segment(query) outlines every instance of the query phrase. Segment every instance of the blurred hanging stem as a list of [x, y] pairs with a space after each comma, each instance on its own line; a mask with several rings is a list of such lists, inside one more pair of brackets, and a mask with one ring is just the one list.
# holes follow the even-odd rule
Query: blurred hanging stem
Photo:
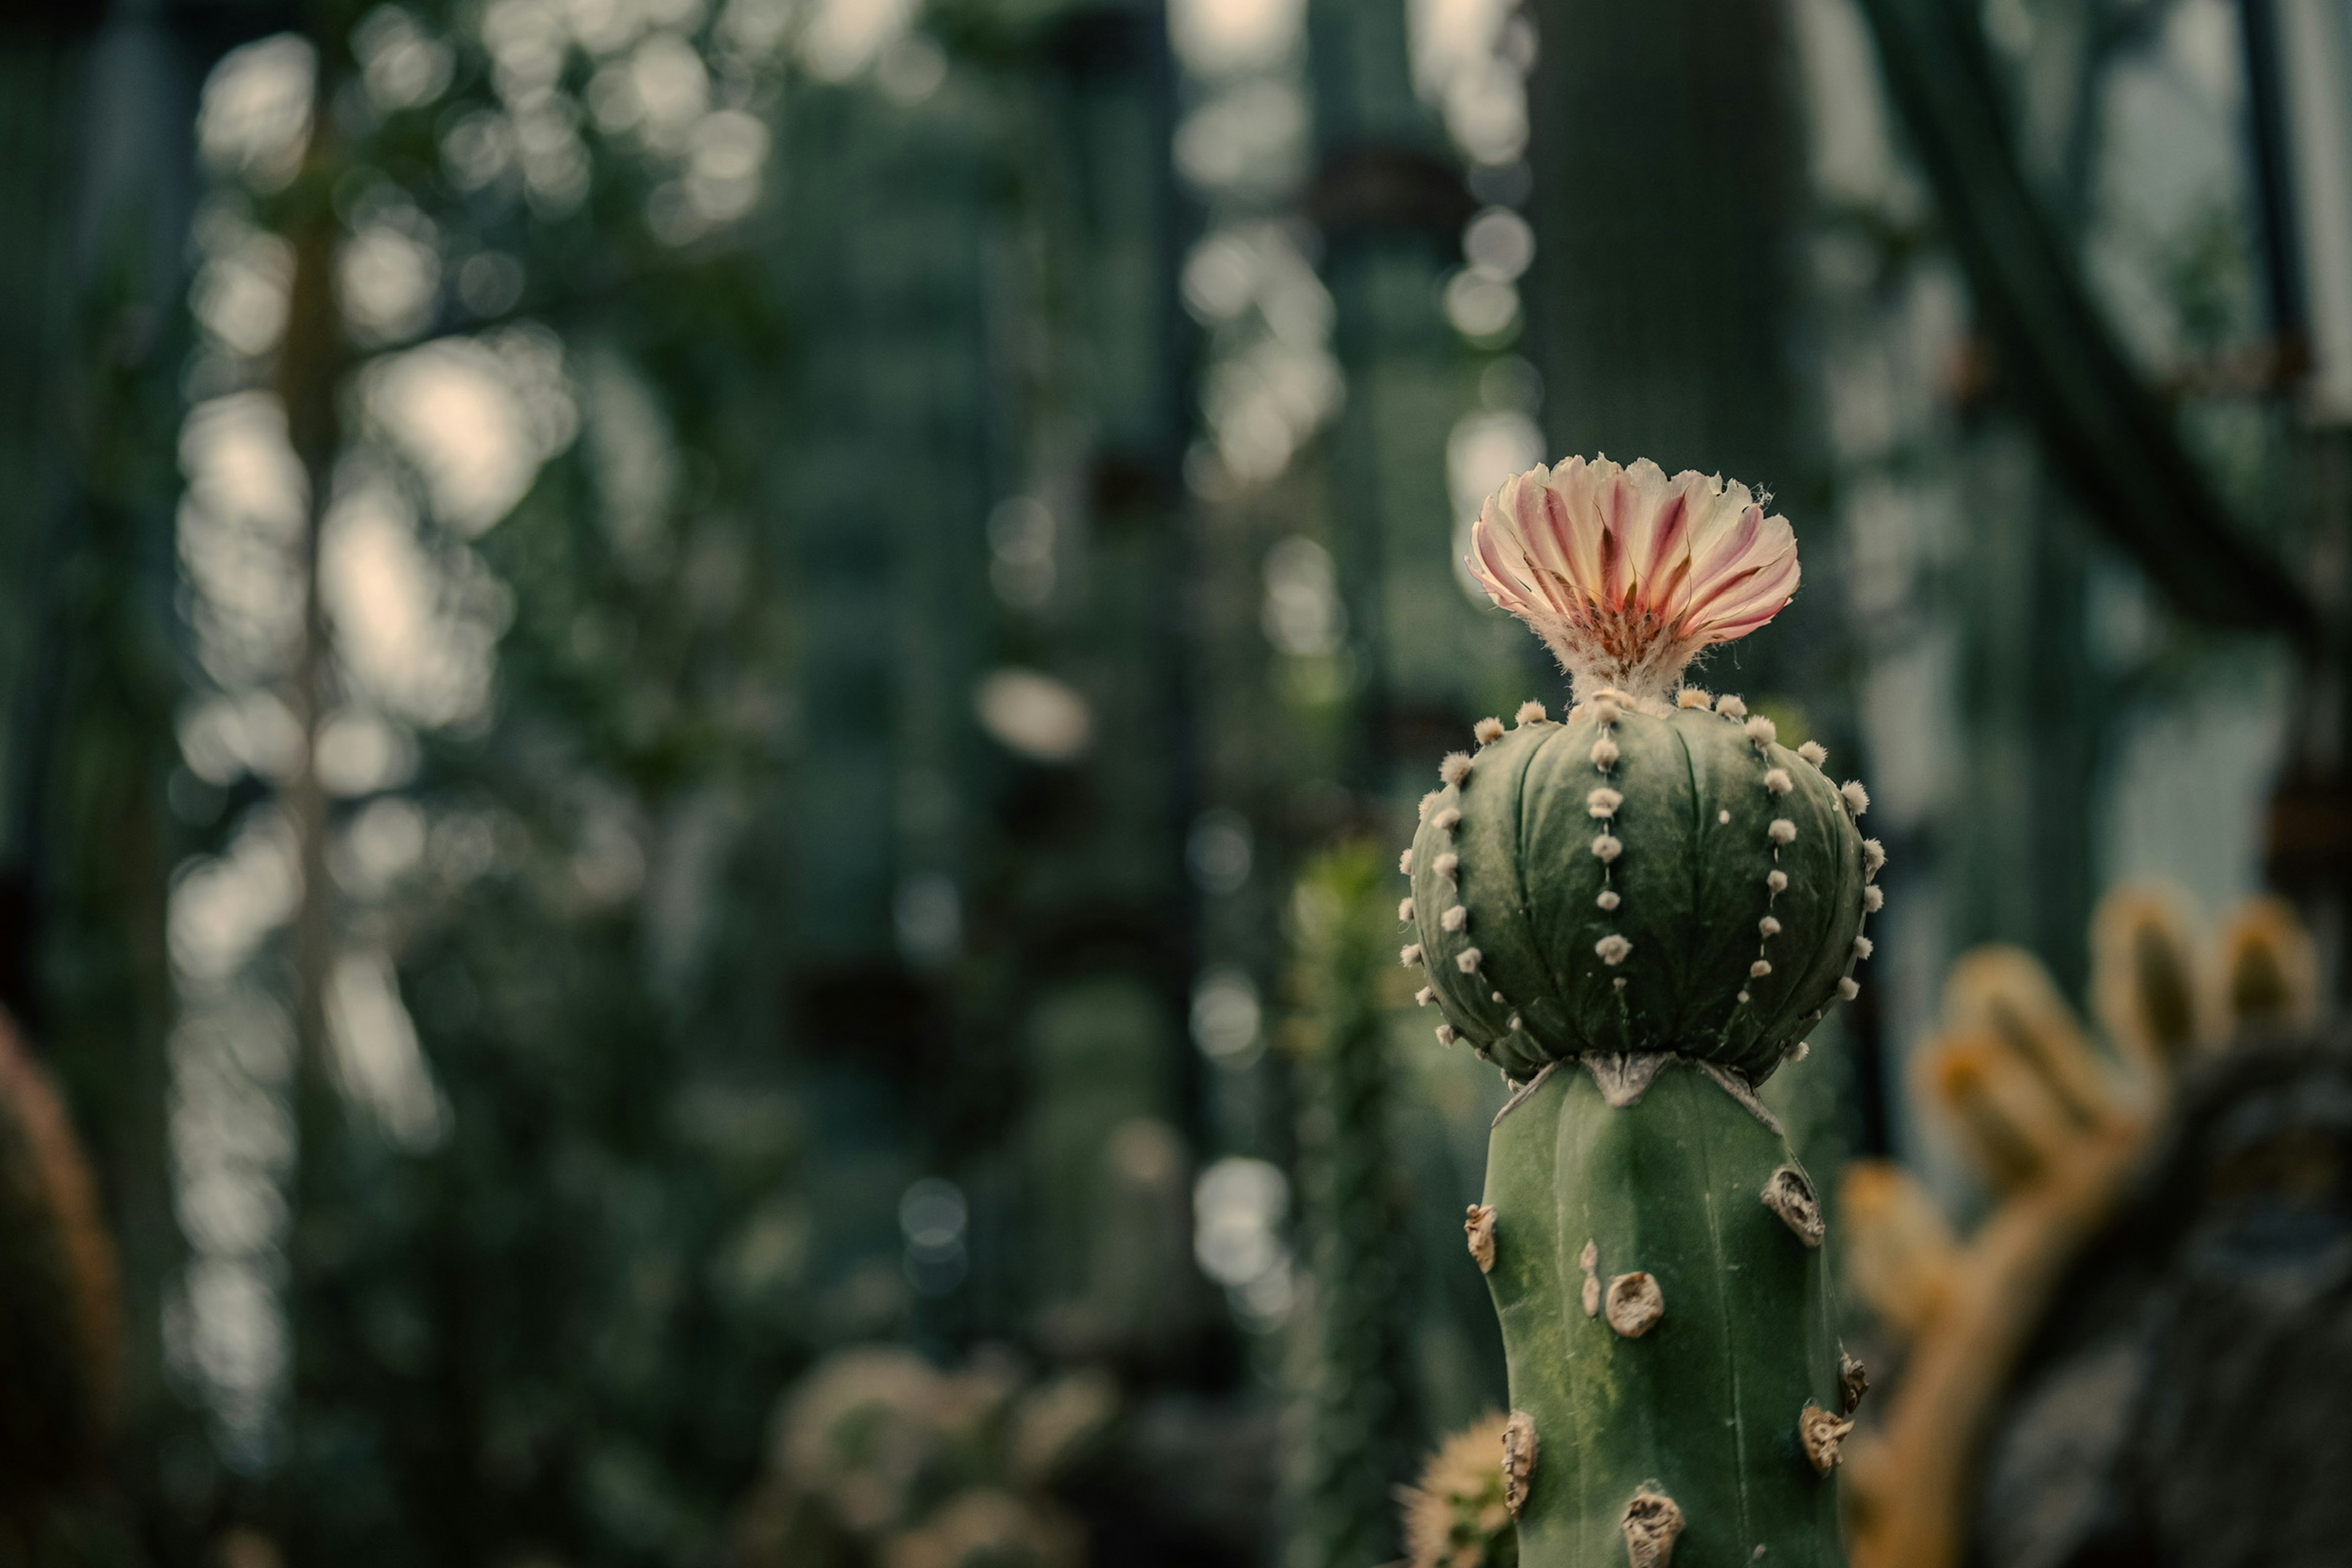
[[318, 769], [319, 740], [326, 712], [331, 672], [330, 629], [320, 590], [320, 545], [342, 431], [337, 398], [347, 355], [335, 294], [337, 226], [331, 198], [332, 166], [328, 71], [322, 59], [305, 166], [293, 192], [287, 232], [295, 254], [286, 329], [277, 363], [275, 384], [285, 410], [289, 443], [305, 472], [308, 494], [299, 559], [301, 613], [292, 703], [300, 731], [298, 768], [287, 794], [298, 849], [300, 893], [291, 933], [294, 984], [296, 1161], [289, 1238], [292, 1394], [287, 1431], [298, 1442], [308, 1380], [301, 1308], [306, 1285], [318, 1277], [317, 1238], [324, 1163], [336, 1109], [329, 1071], [328, 984], [333, 963], [335, 907], [327, 858], [330, 800]]

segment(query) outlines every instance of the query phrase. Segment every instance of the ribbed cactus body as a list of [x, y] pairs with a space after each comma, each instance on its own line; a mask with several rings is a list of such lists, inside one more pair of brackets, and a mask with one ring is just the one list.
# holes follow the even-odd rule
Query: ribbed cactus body
[[1853, 821], [1860, 788], [1843, 795], [1806, 756], [1775, 742], [1769, 721], [1701, 707], [1647, 713], [1604, 697], [1581, 706], [1565, 724], [1531, 717], [1485, 742], [1474, 758], [1452, 760], [1445, 786], [1426, 802], [1410, 859], [1418, 953], [1449, 1028], [1520, 1079], [1549, 1062], [1588, 1053], [1673, 1052], [1717, 1062], [1759, 1082], [1838, 996], [1858, 954], [1872, 858]]
[[1519, 1521], [1522, 1561], [1533, 1568], [1643, 1563], [1627, 1526], [1644, 1496], [1670, 1503], [1680, 1531], [1666, 1533], [1674, 1568], [1818, 1568], [1841, 1563], [1834, 1489], [1806, 1447], [1807, 1426], [1833, 1445], [1845, 1401], [1816, 1223], [1808, 1238], [1790, 1176], [1803, 1181], [1784, 1139], [1700, 1071], [1681, 1065], [1663, 1070], [1630, 1105], [1613, 1106], [1586, 1070], [1556, 1070], [1495, 1128], [1484, 1202], [1492, 1211], [1493, 1266], [1487, 1277], [1507, 1341], [1513, 1411], [1528, 1418], [1537, 1441]]

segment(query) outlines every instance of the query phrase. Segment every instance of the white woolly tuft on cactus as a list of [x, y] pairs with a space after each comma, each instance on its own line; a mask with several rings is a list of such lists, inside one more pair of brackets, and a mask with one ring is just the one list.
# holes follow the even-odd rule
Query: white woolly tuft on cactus
[[1709, 645], [1734, 640], [1761, 626], [1790, 601], [1800, 577], [1793, 531], [1784, 518], [1766, 515], [1746, 487], [1686, 471], [1671, 479], [1646, 458], [1625, 468], [1605, 459], [1571, 458], [1509, 479], [1486, 500], [1474, 529], [1467, 565], [1496, 604], [1525, 621], [1549, 645], [1581, 693], [1606, 684], [1627, 688], [1637, 700], [1661, 700], [1692, 657]]

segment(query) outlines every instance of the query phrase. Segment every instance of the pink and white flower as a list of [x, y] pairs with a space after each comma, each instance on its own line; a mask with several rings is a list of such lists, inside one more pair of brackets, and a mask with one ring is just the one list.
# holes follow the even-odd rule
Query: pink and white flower
[[1708, 645], [1736, 640], [1765, 624], [1790, 601], [1800, 575], [1794, 535], [1785, 517], [1768, 516], [1745, 486], [1686, 471], [1669, 479], [1647, 458], [1624, 467], [1602, 458], [1571, 458], [1509, 479], [1487, 500], [1475, 526], [1467, 565], [1496, 604], [1527, 623], [1548, 644], [1572, 678], [1578, 697], [1613, 686], [1646, 703], [1660, 700], [1691, 658]]

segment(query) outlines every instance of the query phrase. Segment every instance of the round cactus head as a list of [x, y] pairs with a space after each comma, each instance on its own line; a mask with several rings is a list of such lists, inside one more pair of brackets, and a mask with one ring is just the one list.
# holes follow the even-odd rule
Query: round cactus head
[[[1699, 647], [1753, 631], [1786, 603], [1798, 577], [1793, 539], [1784, 519], [1766, 519], [1744, 489], [1696, 476], [1574, 459], [1509, 480], [1487, 502], [1474, 534], [1476, 570], [1494, 598], [1543, 634], [1577, 680], [1580, 700], [1559, 723], [1531, 701], [1510, 731], [1493, 719], [1477, 725], [1478, 751], [1448, 756], [1405, 861], [1413, 893], [1403, 913], [1415, 929], [1402, 958], [1430, 976], [1421, 999], [1443, 1009], [1442, 1040], [1464, 1039], [1519, 1079], [1565, 1058], [1670, 1052], [1717, 1064], [1759, 1082], [1837, 1000], [1855, 994], [1852, 966], [1870, 950], [1862, 928], [1881, 897], [1872, 882], [1884, 855], [1855, 826], [1868, 801], [1859, 783], [1832, 784], [1821, 746], [1782, 747], [1771, 720], [1748, 714], [1738, 698], [1665, 689]], [[1604, 672], [1640, 683], [1605, 684]]]

